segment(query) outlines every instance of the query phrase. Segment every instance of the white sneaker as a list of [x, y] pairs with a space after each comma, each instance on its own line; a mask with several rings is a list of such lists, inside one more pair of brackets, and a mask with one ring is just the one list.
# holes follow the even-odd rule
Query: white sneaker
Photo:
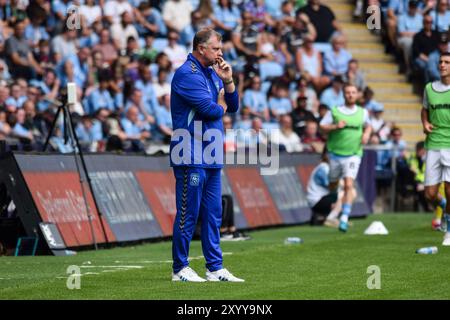
[[208, 281], [219, 281], [238, 282], [243, 282], [246, 280], [238, 278], [231, 274], [227, 269], [223, 268], [221, 269], [213, 272], [207, 271], [206, 273], [206, 277]]
[[450, 232], [446, 232], [444, 236], [444, 239], [442, 243], [443, 246], [450, 246]]
[[176, 281], [193, 282], [206, 282], [206, 280], [198, 276], [198, 275], [194, 270], [187, 266], [181, 270], [177, 273], [176, 274], [172, 273], [172, 281]]

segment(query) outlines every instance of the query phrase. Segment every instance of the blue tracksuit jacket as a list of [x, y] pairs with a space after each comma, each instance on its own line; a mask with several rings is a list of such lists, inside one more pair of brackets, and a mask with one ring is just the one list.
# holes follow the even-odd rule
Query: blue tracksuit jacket
[[[206, 262], [206, 268], [210, 271], [215, 271], [222, 268], [222, 253], [220, 249], [220, 229], [222, 213], [221, 194], [221, 169], [223, 165], [223, 131], [222, 118], [224, 114], [223, 108], [217, 104], [218, 95], [224, 84], [211, 67], [204, 68], [193, 55], [189, 54], [187, 60], [176, 72], [172, 80], [171, 99], [171, 110], [174, 133], [171, 143], [171, 154], [170, 159], [176, 180], [176, 197], [177, 215], [174, 223], [172, 252], [173, 258], [173, 271], [176, 273], [188, 265], [189, 247], [199, 215], [202, 221], [202, 229], [201, 233], [202, 247]], [[236, 112], [239, 107], [239, 99], [237, 91], [224, 94], [228, 112]]]

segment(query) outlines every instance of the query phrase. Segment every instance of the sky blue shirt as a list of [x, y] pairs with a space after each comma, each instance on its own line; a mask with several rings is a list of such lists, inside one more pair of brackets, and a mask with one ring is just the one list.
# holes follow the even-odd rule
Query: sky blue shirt
[[216, 6], [214, 10], [214, 16], [226, 26], [233, 29], [237, 27], [240, 17], [240, 13], [239, 9], [235, 6], [232, 6], [231, 10], [230, 11], [227, 7], [223, 8], [219, 6]]
[[149, 82], [145, 83], [145, 82], [141, 80], [137, 80], [135, 83], [135, 87], [140, 90], [141, 90], [146, 103], [149, 107], [149, 112], [153, 114], [154, 111], [159, 105], [154, 88], [153, 83]]
[[332, 74], [332, 72], [336, 72], [341, 75], [347, 72], [348, 68], [348, 64], [352, 57], [351, 53], [345, 49], [341, 49], [337, 55], [335, 53], [333, 50], [326, 51], [324, 55], [324, 71], [328, 74]]
[[24, 103], [27, 99], [27, 97], [26, 96], [22, 96], [17, 99], [15, 99], [15, 98], [11, 96], [5, 100], [5, 105], [10, 106], [14, 106], [17, 108], [21, 108]]
[[290, 113], [292, 109], [291, 101], [287, 98], [283, 98], [271, 97], [268, 102], [269, 109], [275, 111], [278, 115]]
[[32, 41], [34, 43], [38, 43], [40, 39], [41, 40], [49, 40], [49, 35], [43, 26], [34, 27], [30, 22], [26, 27], [24, 32], [24, 36], [26, 40]]
[[261, 112], [265, 111], [268, 107], [268, 103], [266, 97], [266, 96], [263, 92], [254, 90], [252, 89], [247, 89], [244, 93], [243, 102], [243, 106], [248, 107], [253, 111], [256, 112]]
[[114, 101], [110, 94], [108, 90], [101, 91], [98, 87], [89, 95], [88, 99], [89, 109], [88, 107], [89, 114], [94, 114], [97, 110], [101, 108], [105, 108], [109, 110], [114, 111], [115, 109], [114, 105]]
[[344, 95], [342, 90], [341, 90], [338, 95], [331, 87], [324, 90], [320, 98], [320, 103], [325, 104], [330, 108], [343, 105], [345, 102]]
[[420, 13], [416, 13], [416, 15], [412, 17], [406, 13], [401, 15], [398, 19], [398, 31], [399, 33], [404, 32], [414, 32], [416, 33], [422, 30], [423, 26], [423, 17]]
[[[447, 10], [445, 14], [439, 14], [437, 19], [438, 29], [439, 32], [447, 32], [450, 26], [450, 10]], [[433, 19], [433, 28], [435, 31], [436, 19], [436, 11], [431, 11], [430, 15]]]

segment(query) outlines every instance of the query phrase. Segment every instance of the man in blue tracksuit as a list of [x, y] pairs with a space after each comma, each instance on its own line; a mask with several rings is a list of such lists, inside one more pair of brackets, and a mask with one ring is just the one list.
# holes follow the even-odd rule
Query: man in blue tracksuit
[[177, 214], [174, 222], [172, 251], [173, 259], [172, 281], [186, 281], [201, 282], [206, 281], [189, 267], [188, 257], [190, 244], [199, 214], [202, 221], [201, 236], [203, 253], [206, 261], [206, 278], [210, 281], [229, 281], [242, 282], [243, 280], [235, 277], [223, 267], [220, 245], [220, 230], [222, 213], [221, 200], [221, 169], [223, 165], [223, 133], [222, 118], [225, 112], [237, 112], [239, 105], [239, 97], [232, 78], [232, 67], [222, 59], [221, 35], [211, 29], [202, 29], [196, 33], [193, 42], [193, 52], [188, 56], [187, 60], [176, 72], [172, 80], [171, 99], [171, 110], [174, 133], [172, 137], [170, 159], [176, 180], [176, 198]]

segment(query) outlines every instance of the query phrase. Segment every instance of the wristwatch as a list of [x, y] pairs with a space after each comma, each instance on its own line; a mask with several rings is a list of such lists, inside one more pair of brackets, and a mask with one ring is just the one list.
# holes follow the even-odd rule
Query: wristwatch
[[227, 85], [233, 83], [233, 78], [229, 79], [231, 80], [224, 81], [224, 84]]

